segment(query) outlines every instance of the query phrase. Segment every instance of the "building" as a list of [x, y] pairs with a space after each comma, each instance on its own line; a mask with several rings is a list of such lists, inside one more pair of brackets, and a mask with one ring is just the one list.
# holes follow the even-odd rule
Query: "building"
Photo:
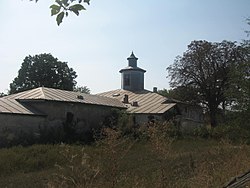
[[64, 122], [70, 123], [74, 122], [75, 127], [79, 133], [89, 132], [94, 128], [99, 128], [106, 116], [109, 116], [113, 108], [124, 109], [124, 104], [116, 99], [100, 96], [62, 90], [43, 87], [41, 87], [30, 90], [7, 96], [0, 98], [0, 135], [7, 132], [10, 136], [19, 132], [30, 132], [34, 133], [38, 132], [40, 128], [45, 126], [49, 127], [58, 128], [62, 127]]
[[133, 53], [127, 58], [128, 62], [128, 66], [120, 70], [121, 76], [121, 89], [104, 92], [97, 95], [103, 96], [118, 100], [125, 104], [129, 113], [134, 115], [134, 119], [136, 124], [145, 123], [151, 121], [163, 121], [168, 120], [173, 118], [178, 121], [183, 128], [187, 128], [194, 127], [202, 125], [203, 121], [203, 115], [202, 108], [196, 105], [192, 105], [179, 101], [173, 99], [169, 99], [157, 93], [157, 88], [153, 88], [153, 91], [151, 91], [144, 89], [144, 74], [147, 71], [137, 66], [137, 62], [138, 58]]

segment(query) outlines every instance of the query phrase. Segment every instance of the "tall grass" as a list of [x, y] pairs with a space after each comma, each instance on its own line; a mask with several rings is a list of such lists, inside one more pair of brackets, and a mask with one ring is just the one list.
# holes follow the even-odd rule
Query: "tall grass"
[[105, 128], [101, 133], [101, 137], [92, 145], [88, 146], [66, 145], [36, 145], [29, 147], [17, 147], [0, 150], [0, 187], [10, 187], [8, 182], [12, 182], [12, 187], [32, 187], [34, 180], [42, 187], [105, 187], [172, 187], [181, 187], [194, 188], [202, 187], [206, 188], [211, 187], [221, 187], [234, 176], [244, 173], [250, 169], [250, 146], [243, 144], [237, 144], [233, 143], [229, 140], [208, 140], [197, 138], [193, 138], [177, 139], [169, 134], [165, 134], [170, 131], [168, 125], [163, 126], [160, 124], [152, 124], [144, 127], [140, 135], [140, 140], [135, 140], [124, 136], [122, 132], [118, 130], [110, 128]]
[[[104, 137], [89, 151], [85, 150], [85, 152], [92, 152], [88, 154], [84, 153], [83, 157], [86, 155], [93, 159], [88, 162], [88, 167], [79, 165], [81, 161], [75, 163], [75, 168], [82, 168], [88, 172], [81, 176], [78, 175], [74, 176], [79, 183], [82, 178], [84, 183], [72, 185], [74, 187], [89, 187], [90, 184], [93, 187], [205, 187], [221, 187], [232, 177], [249, 170], [250, 166], [250, 147], [246, 145], [234, 145], [228, 141], [223, 140], [219, 142], [200, 140], [176, 140], [166, 134], [168, 127], [160, 125], [149, 125], [144, 132], [146, 135], [146, 140], [136, 142], [127, 138], [123, 137], [119, 131], [109, 128], [103, 130]], [[68, 171], [61, 174], [68, 182], [72, 178], [73, 172], [69, 176]], [[60, 184], [54, 184], [55, 187], [60, 187]], [[86, 182], [86, 177], [89, 174], [88, 182]]]

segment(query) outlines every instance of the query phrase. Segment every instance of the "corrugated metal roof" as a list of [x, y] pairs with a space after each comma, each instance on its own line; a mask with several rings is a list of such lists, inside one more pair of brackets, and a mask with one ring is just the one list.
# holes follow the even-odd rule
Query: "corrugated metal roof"
[[42, 87], [26, 91], [11, 95], [3, 97], [2, 99], [9, 99], [22, 101], [29, 100], [45, 100], [52, 101], [69, 102], [73, 102], [80, 103], [107, 106], [122, 108], [126, 108], [125, 107], [119, 100], [107, 97], [95, 95], [86, 94], [78, 92], [68, 91], [57, 89]]
[[118, 100], [107, 97], [95, 95], [85, 94], [77, 92], [68, 91], [56, 89], [41, 87], [34, 89], [7, 96], [0, 98], [0, 113], [24, 114], [31, 115], [45, 115], [29, 106], [28, 105], [25, 101], [42, 100], [52, 101], [65, 102], [73, 102], [78, 103], [98, 105], [114, 107], [121, 108], [126, 108], [124, 104]]
[[[172, 107], [176, 105], [176, 103], [167, 103], [167, 98], [158, 94], [159, 93], [154, 93], [150, 91], [146, 90], [135, 92], [130, 91], [121, 89], [116, 89], [118, 90], [107, 91], [109, 92], [100, 93], [97, 95], [108, 97], [115, 99], [118, 99], [119, 101], [123, 101], [124, 95], [128, 95], [128, 97], [129, 103], [125, 105], [128, 107], [128, 112], [132, 113], [149, 114], [161, 114], [172, 108]], [[133, 102], [137, 102], [139, 106], [132, 106]]]
[[13, 99], [6, 99], [0, 98], [0, 113], [5, 113], [18, 114], [35, 115], [45, 115], [30, 107], [27, 107], [26, 105], [19, 102]]

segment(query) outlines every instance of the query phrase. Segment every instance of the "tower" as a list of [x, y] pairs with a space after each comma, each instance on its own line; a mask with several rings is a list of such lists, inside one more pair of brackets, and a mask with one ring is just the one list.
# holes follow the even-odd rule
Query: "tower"
[[121, 88], [125, 90], [133, 91], [137, 91], [144, 90], [144, 74], [146, 71], [138, 67], [137, 66], [137, 62], [138, 58], [136, 57], [135, 56], [133, 52], [132, 52], [130, 56], [130, 57], [127, 58], [128, 62], [128, 66], [124, 68], [119, 71], [121, 74]]

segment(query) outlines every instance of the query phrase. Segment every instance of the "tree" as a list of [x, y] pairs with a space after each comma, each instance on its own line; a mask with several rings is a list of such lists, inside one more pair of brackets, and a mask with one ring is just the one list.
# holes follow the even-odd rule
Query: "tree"
[[230, 85], [231, 86], [227, 93], [227, 98], [232, 99], [230, 100], [231, 108], [234, 110], [241, 111], [250, 110], [250, 43], [249, 41], [245, 41], [245, 42], [241, 44], [243, 48], [245, 56], [245, 60], [240, 63], [236, 64], [233, 65], [230, 71], [230, 76], [231, 80]]
[[221, 106], [224, 110], [227, 101], [229, 100], [226, 94], [231, 85], [230, 71], [232, 67], [246, 61], [247, 56], [245, 56], [244, 51], [242, 46], [238, 45], [234, 42], [224, 41], [220, 43], [213, 43], [205, 41], [193, 41], [188, 47], [187, 51], [182, 56], [178, 56], [175, 60], [174, 64], [167, 68], [169, 75], [171, 78], [170, 85], [173, 87], [177, 87], [179, 86], [193, 88], [196, 92], [197, 99], [201, 101], [207, 108], [210, 116], [210, 122], [213, 127], [217, 125], [216, 115], [218, 111], [218, 107]]
[[39, 54], [41, 55], [29, 56], [25, 57], [22, 64], [17, 76], [10, 85], [10, 94], [11, 94], [30, 89], [43, 86], [47, 87], [73, 91], [76, 84], [75, 78], [77, 77], [76, 72], [71, 68], [69, 68], [66, 62], [62, 62], [55, 58], [50, 54]]
[[8, 95], [2, 92], [0, 92], [0, 98], [5, 96]]
[[74, 88], [74, 91], [77, 92], [88, 94], [90, 94], [90, 89], [86, 86], [76, 86], [78, 87]]
[[[250, 40], [248, 39], [243, 41], [241, 44], [242, 48], [243, 51], [244, 49], [245, 60], [238, 64], [234, 64], [234, 65], [230, 72], [231, 82], [230, 86], [231, 85], [230, 89], [227, 93], [228, 97], [232, 99], [231, 104], [232, 102], [232, 108], [233, 110], [242, 111], [248, 111], [250, 114]], [[250, 18], [247, 18], [246, 21], [248, 25], [249, 27], [250, 25]], [[250, 31], [244, 31], [247, 33], [247, 37], [249, 37]]]
[[[84, 6], [81, 4], [87, 3], [88, 5], [90, 4], [90, 0], [55, 0], [55, 3], [50, 6], [51, 12], [51, 16], [57, 15], [56, 16], [56, 20], [58, 25], [60, 25], [62, 22], [63, 18], [68, 16], [69, 12], [72, 12], [78, 16], [79, 15], [79, 11], [86, 10]], [[38, 2], [38, 0], [29, 0], [32, 1]]]
[[168, 89], [159, 90], [158, 93], [168, 98], [177, 100], [193, 104], [199, 104], [200, 102], [198, 94], [197, 96], [197, 91], [192, 87], [179, 86], [177, 87], [172, 89], [166, 90]]

